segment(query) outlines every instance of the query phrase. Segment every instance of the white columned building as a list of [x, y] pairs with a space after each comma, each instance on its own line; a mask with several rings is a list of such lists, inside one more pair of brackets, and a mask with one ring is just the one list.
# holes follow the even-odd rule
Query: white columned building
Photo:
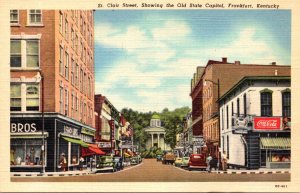
[[158, 148], [160, 148], [163, 150], [171, 150], [170, 145], [165, 143], [165, 128], [161, 127], [161, 122], [160, 117], [156, 114], [154, 114], [151, 119], [150, 122], [150, 126], [144, 128], [145, 132], [149, 134], [149, 137], [151, 134], [151, 138], [148, 138], [147, 142], [146, 143], [146, 149], [149, 149], [155, 146]]

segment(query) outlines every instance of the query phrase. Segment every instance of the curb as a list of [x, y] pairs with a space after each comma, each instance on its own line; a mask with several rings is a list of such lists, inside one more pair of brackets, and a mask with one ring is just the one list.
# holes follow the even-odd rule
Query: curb
[[69, 174], [71, 173], [62, 174], [64, 173], [50, 174], [30, 174], [26, 173], [22, 174], [18, 173], [19, 174], [12, 174], [11, 177], [57, 177], [72, 176], [82, 176], [86, 175], [95, 174], [95, 172], [87, 172], [83, 173], [75, 173]]
[[210, 173], [226, 174], [290, 174], [290, 171], [211, 171]]

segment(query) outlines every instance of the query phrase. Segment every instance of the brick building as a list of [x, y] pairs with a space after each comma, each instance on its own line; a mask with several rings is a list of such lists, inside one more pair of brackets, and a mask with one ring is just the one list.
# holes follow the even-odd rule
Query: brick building
[[226, 92], [241, 79], [245, 76], [270, 76], [274, 75], [283, 76], [290, 76], [291, 72], [290, 66], [284, 65], [277, 65], [274, 62], [269, 65], [247, 64], [241, 64], [240, 60], [232, 63], [227, 61], [227, 58], [222, 58], [222, 61], [209, 60], [205, 67], [198, 67], [191, 82], [192, 111], [193, 121], [192, 125], [193, 129], [193, 134], [203, 135], [206, 145], [205, 149], [213, 155], [219, 157], [220, 137], [219, 123], [218, 102], [218, 97], [222, 96]]
[[94, 112], [94, 19], [93, 10], [10, 10], [11, 24], [11, 55], [10, 59], [11, 77], [11, 171], [39, 171], [44, 165], [47, 171], [57, 171], [60, 167], [59, 162], [61, 155], [65, 154], [68, 169], [76, 168], [79, 164], [79, 160], [81, 145], [92, 143], [94, 139], [95, 127]]

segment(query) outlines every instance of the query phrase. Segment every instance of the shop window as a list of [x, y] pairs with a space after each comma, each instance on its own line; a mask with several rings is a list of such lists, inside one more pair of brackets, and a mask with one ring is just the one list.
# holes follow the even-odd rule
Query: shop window
[[41, 10], [29, 10], [29, 23], [32, 24], [41, 24], [42, 22], [42, 14]]
[[42, 165], [42, 159], [43, 161], [41, 146], [42, 148], [42, 139], [33, 139], [35, 140], [27, 139], [12, 139], [11, 141], [10, 160], [10, 164], [13, 166], [31, 166]]
[[27, 85], [26, 94], [26, 110], [29, 111], [38, 111], [39, 109], [39, 90], [38, 85]]
[[70, 156], [71, 160], [71, 165], [75, 165], [79, 164], [79, 145], [77, 144], [71, 143], [71, 158]]
[[272, 93], [270, 92], [261, 92], [261, 116], [271, 117], [272, 115]]
[[19, 11], [17, 10], [10, 10], [10, 23], [13, 24], [18, 24], [19, 22]]
[[10, 87], [10, 110], [13, 111], [21, 111], [21, 85], [19, 84], [12, 84]]
[[21, 40], [11, 40], [10, 55], [10, 66], [13, 67], [21, 67]]
[[283, 92], [282, 95], [282, 116], [285, 117], [291, 117], [291, 93], [289, 92]]

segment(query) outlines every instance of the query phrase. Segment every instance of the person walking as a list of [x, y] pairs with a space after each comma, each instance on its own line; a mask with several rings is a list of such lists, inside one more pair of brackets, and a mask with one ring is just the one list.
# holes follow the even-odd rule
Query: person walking
[[226, 171], [227, 169], [227, 160], [228, 162], [226, 151], [224, 151], [221, 157], [222, 161], [222, 167], [223, 171]]
[[207, 171], [210, 172], [211, 170], [210, 161], [211, 163], [212, 157], [210, 153], [206, 159], [207, 167]]
[[79, 160], [80, 166], [80, 171], [84, 170], [83, 169], [84, 162], [84, 158], [81, 156]]

